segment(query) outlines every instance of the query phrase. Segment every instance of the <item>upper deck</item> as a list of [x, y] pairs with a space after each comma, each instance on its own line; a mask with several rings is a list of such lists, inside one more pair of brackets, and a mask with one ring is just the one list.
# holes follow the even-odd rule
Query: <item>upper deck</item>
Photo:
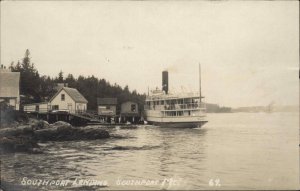
[[188, 93], [170, 94], [166, 94], [162, 91], [157, 90], [156, 92], [149, 96], [148, 97], [147, 95], [145, 107], [144, 105], [145, 110], [150, 110], [171, 111], [176, 111], [180, 110], [181, 111], [188, 110], [192, 111], [193, 110], [205, 110], [205, 103], [201, 102], [200, 104], [199, 93]]
[[185, 99], [199, 99], [199, 92], [193, 92], [185, 93], [187, 92], [173, 94], [173, 93], [166, 94], [162, 91], [158, 90], [154, 90], [150, 96], [149, 94], [146, 98], [146, 101], [150, 101], [167, 100]]

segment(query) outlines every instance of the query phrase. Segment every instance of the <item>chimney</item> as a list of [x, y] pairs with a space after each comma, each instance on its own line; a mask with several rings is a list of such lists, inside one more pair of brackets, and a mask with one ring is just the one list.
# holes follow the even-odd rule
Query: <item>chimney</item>
[[162, 90], [165, 91], [166, 94], [168, 94], [168, 71], [163, 71], [162, 74]]

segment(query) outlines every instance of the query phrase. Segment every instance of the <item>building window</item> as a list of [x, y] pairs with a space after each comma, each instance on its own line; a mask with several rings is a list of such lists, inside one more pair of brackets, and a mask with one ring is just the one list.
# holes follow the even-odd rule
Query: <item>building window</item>
[[61, 94], [61, 101], [65, 101], [65, 94]]
[[136, 105], [135, 104], [131, 104], [131, 110], [132, 112], [136, 112]]
[[106, 106], [106, 109], [109, 110], [110, 108], [110, 106]]
[[53, 105], [52, 108], [52, 110], [59, 110], [59, 105]]

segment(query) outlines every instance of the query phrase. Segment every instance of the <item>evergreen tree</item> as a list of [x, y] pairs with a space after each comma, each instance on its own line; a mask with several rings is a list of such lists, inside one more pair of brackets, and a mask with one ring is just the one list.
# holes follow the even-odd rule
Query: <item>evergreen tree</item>
[[31, 101], [29, 100], [37, 101], [35, 102], [40, 101], [40, 94], [39, 96], [40, 90], [40, 83], [39, 74], [35, 67], [33, 63], [31, 65], [30, 57], [30, 53], [28, 49], [27, 49], [24, 57], [21, 64], [18, 60], [18, 62], [16, 66], [12, 63], [10, 67], [12, 71], [19, 72], [20, 72], [20, 94], [26, 96], [24, 97], [28, 99], [22, 100], [26, 103]]
[[47, 101], [54, 95], [56, 90], [55, 89], [55, 84], [53, 80], [48, 76], [42, 76], [40, 79], [41, 87], [41, 91], [40, 93], [41, 97], [41, 101]]
[[58, 75], [58, 81], [59, 83], [63, 83], [64, 82], [63, 73], [61, 70]]
[[30, 53], [27, 48], [24, 58], [23, 57], [22, 62], [18, 61], [16, 65], [12, 62], [10, 66], [11, 70], [16, 72], [20, 72], [21, 75], [20, 80], [20, 92], [22, 96], [21, 104], [28, 103], [34, 103], [42, 101], [48, 101], [56, 92], [55, 87], [57, 83], [68, 83], [68, 87], [76, 88], [88, 101], [88, 110], [96, 110], [97, 106], [97, 98], [103, 98], [108, 97], [113, 98], [117, 98], [118, 100], [117, 110], [120, 111], [120, 106], [123, 102], [128, 101], [133, 101], [139, 103], [139, 110], [142, 111], [145, 98], [145, 94], [138, 94], [134, 89], [131, 93], [127, 84], [124, 88], [123, 88], [116, 83], [112, 85], [104, 79], [100, 79], [94, 76], [90, 76], [86, 77], [80, 75], [76, 80], [72, 74], [68, 74], [64, 81], [63, 72], [64, 71], [60, 71], [58, 75], [55, 79], [52, 79], [48, 76], [42, 76], [40, 77], [38, 72], [33, 63], [31, 63]]
[[76, 81], [72, 74], [68, 74], [65, 80], [65, 81], [68, 85], [68, 87], [75, 88], [76, 88]]

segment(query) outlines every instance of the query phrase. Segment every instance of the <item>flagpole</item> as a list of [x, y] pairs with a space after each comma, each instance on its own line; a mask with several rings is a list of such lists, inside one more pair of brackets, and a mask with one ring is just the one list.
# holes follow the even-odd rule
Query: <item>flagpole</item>
[[199, 62], [199, 92], [200, 104], [202, 101], [201, 88], [201, 66]]

